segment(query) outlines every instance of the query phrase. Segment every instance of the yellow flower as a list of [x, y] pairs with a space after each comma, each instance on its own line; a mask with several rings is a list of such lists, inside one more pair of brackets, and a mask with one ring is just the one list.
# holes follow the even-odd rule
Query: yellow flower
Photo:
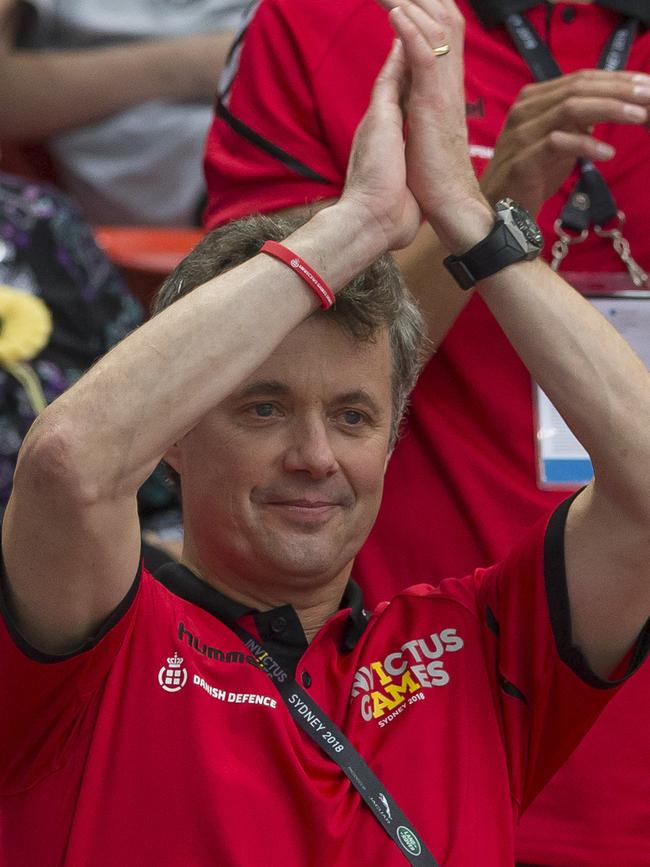
[[39, 380], [27, 362], [34, 358], [48, 343], [52, 330], [52, 318], [49, 310], [42, 300], [25, 292], [0, 284], [0, 365], [19, 380], [25, 389], [31, 404], [36, 413], [40, 412], [46, 404]]
[[42, 300], [26, 292], [17, 290], [5, 285], [0, 285], [0, 365], [7, 367], [16, 363], [31, 360], [47, 345], [52, 329], [52, 320], [50, 312]]

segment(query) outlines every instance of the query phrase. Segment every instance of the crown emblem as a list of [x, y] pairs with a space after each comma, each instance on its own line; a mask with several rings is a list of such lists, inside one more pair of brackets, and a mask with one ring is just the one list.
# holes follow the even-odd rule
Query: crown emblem
[[183, 658], [179, 657], [176, 652], [173, 657], [166, 658], [170, 668], [179, 668], [183, 662]]

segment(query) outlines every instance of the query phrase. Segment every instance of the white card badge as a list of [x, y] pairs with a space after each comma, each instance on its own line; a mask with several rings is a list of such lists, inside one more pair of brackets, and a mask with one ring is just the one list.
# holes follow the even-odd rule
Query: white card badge
[[[536, 416], [536, 443], [538, 474], [538, 486], [543, 489], [573, 489], [590, 482], [593, 477], [593, 469], [589, 457], [544, 392], [534, 383], [534, 405]], [[627, 341], [650, 370], [650, 292], [638, 291], [606, 296], [596, 296], [587, 298]]]

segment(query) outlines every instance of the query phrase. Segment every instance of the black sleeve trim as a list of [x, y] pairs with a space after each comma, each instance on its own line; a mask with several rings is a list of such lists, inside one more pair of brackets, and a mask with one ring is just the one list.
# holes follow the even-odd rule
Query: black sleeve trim
[[580, 649], [572, 644], [572, 626], [566, 575], [564, 544], [565, 527], [569, 508], [580, 490], [558, 506], [549, 521], [544, 542], [544, 562], [545, 584], [549, 613], [557, 650], [562, 661], [567, 665], [586, 683], [594, 688], [605, 689], [617, 686], [626, 680], [644, 660], [650, 650], [650, 618], [646, 622], [637, 639], [628, 669], [622, 678], [615, 680], [604, 680], [594, 673]]
[[486, 609], [485, 613], [486, 617], [486, 623], [489, 629], [498, 637], [500, 636], [500, 626], [494, 613], [492, 609], [489, 605], [486, 605]]
[[317, 182], [331, 185], [335, 183], [324, 177], [278, 146], [263, 137], [242, 121], [234, 116], [226, 107], [223, 101], [219, 99], [216, 105], [216, 114], [225, 121], [233, 131], [260, 149], [281, 162], [294, 172], [304, 177]]
[[500, 686], [503, 692], [509, 696], [517, 699], [526, 705], [528, 704], [528, 700], [524, 693], [514, 684], [503, 676], [500, 676]]
[[106, 619], [96, 633], [88, 638], [84, 643], [74, 650], [65, 654], [47, 654], [32, 646], [19, 631], [6, 602], [5, 593], [6, 574], [3, 560], [0, 570], [0, 613], [5, 623], [10, 636], [20, 651], [29, 658], [39, 663], [50, 664], [66, 661], [94, 648], [107, 633], [119, 622], [129, 609], [137, 593], [142, 573], [142, 557], [135, 578], [128, 591], [122, 600]]

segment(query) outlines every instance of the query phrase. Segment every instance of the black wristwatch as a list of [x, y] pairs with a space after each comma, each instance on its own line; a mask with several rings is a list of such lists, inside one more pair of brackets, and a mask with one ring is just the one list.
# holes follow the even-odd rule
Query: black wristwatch
[[524, 260], [531, 260], [537, 257], [543, 248], [543, 237], [539, 228], [532, 216], [522, 207], [512, 199], [506, 198], [497, 202], [495, 207], [496, 219], [493, 228], [486, 237], [463, 254], [456, 256], [452, 255], [445, 258], [443, 263], [462, 289], [469, 290], [476, 282], [496, 273], [508, 265]]

